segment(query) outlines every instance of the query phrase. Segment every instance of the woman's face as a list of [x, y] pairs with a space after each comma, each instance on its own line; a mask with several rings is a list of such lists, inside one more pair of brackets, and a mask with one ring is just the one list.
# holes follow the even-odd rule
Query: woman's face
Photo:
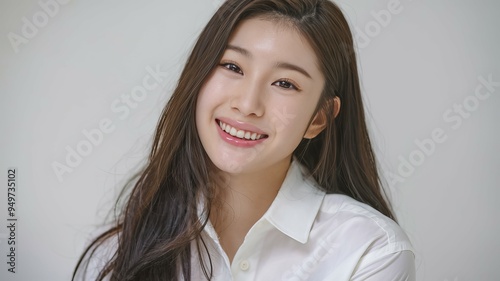
[[287, 24], [260, 19], [250, 19], [242, 22], [234, 32], [219, 64], [207, 79], [200, 91], [196, 107], [196, 124], [201, 143], [213, 163], [221, 170], [231, 174], [269, 171], [281, 164], [289, 163], [293, 152], [308, 131], [310, 122], [324, 86], [324, 78], [318, 66], [318, 60], [312, 48], [304, 37]]

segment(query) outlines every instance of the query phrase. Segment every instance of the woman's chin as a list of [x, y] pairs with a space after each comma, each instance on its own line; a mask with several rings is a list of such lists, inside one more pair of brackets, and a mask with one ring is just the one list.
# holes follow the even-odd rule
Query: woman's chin
[[221, 147], [212, 155], [209, 154], [210, 158], [217, 168], [224, 172], [231, 174], [237, 174], [245, 172], [252, 164], [256, 159], [255, 154], [249, 152], [251, 151], [233, 151], [235, 150], [228, 151], [222, 147]]
[[214, 164], [216, 165], [218, 169], [225, 173], [230, 174], [239, 174], [244, 173], [247, 169], [249, 164], [241, 161], [233, 160], [227, 160], [225, 161], [218, 161]]

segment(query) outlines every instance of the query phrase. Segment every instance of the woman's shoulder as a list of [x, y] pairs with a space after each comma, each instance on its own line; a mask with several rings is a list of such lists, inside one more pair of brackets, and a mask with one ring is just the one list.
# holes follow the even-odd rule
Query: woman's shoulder
[[350, 264], [352, 272], [349, 280], [365, 280], [370, 277], [376, 280], [396, 280], [415, 280], [415, 252], [411, 243], [404, 230], [394, 221], [368, 205], [357, 201], [347, 195], [331, 194], [326, 194], [317, 216], [314, 228], [316, 233], [321, 233], [316, 237], [325, 237], [327, 241], [335, 246], [335, 257]]
[[318, 224], [323, 224], [332, 231], [344, 235], [348, 238], [350, 243], [361, 245], [369, 245], [370, 251], [379, 255], [395, 253], [407, 250], [414, 252], [413, 248], [409, 239], [404, 230], [394, 221], [368, 205], [360, 202], [348, 196], [339, 194], [326, 194], [316, 220]]

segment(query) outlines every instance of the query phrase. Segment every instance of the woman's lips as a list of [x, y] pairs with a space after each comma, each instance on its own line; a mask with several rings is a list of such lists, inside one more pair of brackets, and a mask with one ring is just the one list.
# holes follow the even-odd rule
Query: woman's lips
[[235, 137], [246, 140], [254, 140], [252, 141], [258, 140], [263, 138], [267, 138], [267, 135], [251, 130], [246, 130], [240, 127], [236, 127], [226, 123], [220, 120], [216, 119], [216, 121], [220, 128], [228, 134], [234, 137]]
[[[261, 143], [267, 139], [268, 135], [249, 130], [244, 130], [241, 128], [234, 127], [222, 121], [222, 120], [217, 119], [215, 120], [217, 127], [218, 133], [224, 141], [232, 145], [240, 147], [252, 147], [256, 145]], [[251, 127], [248, 125], [246, 125], [246, 128]]]

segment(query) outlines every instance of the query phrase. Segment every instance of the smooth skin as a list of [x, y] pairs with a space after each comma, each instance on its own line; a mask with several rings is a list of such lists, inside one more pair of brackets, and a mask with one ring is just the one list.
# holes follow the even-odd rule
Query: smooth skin
[[[211, 160], [226, 179], [228, 186], [221, 191], [222, 208], [213, 208], [210, 219], [218, 235], [222, 247], [231, 261], [242, 243], [247, 232], [265, 213], [275, 198], [290, 165], [293, 152], [303, 138], [313, 138], [323, 130], [326, 124], [326, 117], [322, 111], [313, 116], [325, 83], [324, 76], [320, 70], [315, 52], [305, 38], [287, 23], [255, 18], [243, 21], [237, 28], [230, 39], [225, 52], [219, 64], [207, 79], [199, 94], [196, 107], [196, 124], [201, 143]], [[268, 136], [265, 140], [253, 147], [238, 147], [223, 140], [220, 136], [217, 121], [220, 118], [228, 119], [238, 124], [247, 124], [255, 126]], [[340, 108], [340, 100], [336, 98], [333, 105], [337, 114]]]

